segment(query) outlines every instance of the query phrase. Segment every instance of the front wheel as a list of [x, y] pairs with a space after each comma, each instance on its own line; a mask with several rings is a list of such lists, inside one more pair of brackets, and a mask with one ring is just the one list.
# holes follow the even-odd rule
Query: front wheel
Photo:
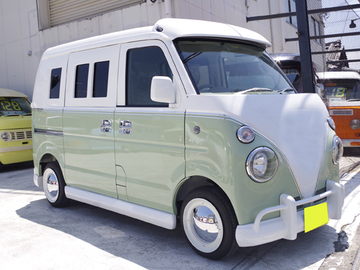
[[65, 182], [60, 168], [57, 163], [51, 162], [46, 165], [43, 175], [43, 187], [45, 195], [48, 201], [52, 206], [57, 207], [65, 207], [69, 200], [65, 195]]
[[230, 204], [224, 196], [214, 188], [209, 187], [193, 190], [185, 199], [182, 205], [181, 212], [181, 220], [182, 226], [188, 241], [192, 248], [200, 255], [204, 257], [216, 260], [220, 259], [235, 250], [237, 246], [235, 239], [235, 232], [237, 224], [236, 217]]

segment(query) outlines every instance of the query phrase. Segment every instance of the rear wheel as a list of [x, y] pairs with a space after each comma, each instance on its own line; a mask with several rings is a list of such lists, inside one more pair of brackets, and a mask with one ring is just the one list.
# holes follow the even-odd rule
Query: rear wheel
[[200, 255], [211, 259], [218, 260], [235, 250], [236, 250], [237, 246], [235, 239], [235, 232], [237, 224], [236, 217], [230, 204], [224, 196], [214, 188], [209, 187], [193, 190], [185, 199], [182, 205], [181, 214], [181, 222], [188, 241], [192, 248]]
[[64, 207], [70, 201], [65, 195], [65, 182], [60, 168], [57, 163], [51, 162], [46, 165], [43, 175], [43, 188], [47, 199], [50, 204], [55, 207]]

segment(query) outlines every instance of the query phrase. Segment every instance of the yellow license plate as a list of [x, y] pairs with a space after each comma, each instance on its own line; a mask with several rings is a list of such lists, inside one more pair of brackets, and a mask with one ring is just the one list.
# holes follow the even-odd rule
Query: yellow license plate
[[329, 222], [328, 213], [328, 207], [327, 202], [324, 203], [308, 207], [307, 206], [304, 210], [304, 215], [305, 233], [306, 233], [317, 228], [322, 226], [328, 223]]

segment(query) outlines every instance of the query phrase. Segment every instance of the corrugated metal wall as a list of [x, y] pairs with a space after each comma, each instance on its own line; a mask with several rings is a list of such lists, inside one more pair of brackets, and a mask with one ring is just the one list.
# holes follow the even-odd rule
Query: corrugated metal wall
[[49, 2], [50, 22], [51, 26], [54, 26], [85, 18], [90, 17], [104, 13], [110, 11], [122, 8], [127, 6], [144, 2], [144, 0], [50, 0]]

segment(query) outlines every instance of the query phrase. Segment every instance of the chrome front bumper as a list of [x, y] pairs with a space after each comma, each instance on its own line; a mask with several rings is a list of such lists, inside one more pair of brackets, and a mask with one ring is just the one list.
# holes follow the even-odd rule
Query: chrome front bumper
[[[259, 245], [275, 241], [281, 239], [295, 240], [298, 233], [304, 231], [304, 210], [297, 211], [297, 206], [303, 205], [322, 199], [326, 198], [328, 206], [328, 217], [334, 219], [340, 219], [345, 195], [345, 191], [344, 186], [332, 181], [326, 181], [326, 190], [324, 193], [305, 199], [296, 201], [291, 195], [281, 194], [280, 199], [280, 205], [264, 209], [257, 215], [254, 224], [238, 225], [236, 231], [236, 241], [240, 247], [246, 247]], [[261, 221], [265, 214], [280, 211], [280, 217]]]

